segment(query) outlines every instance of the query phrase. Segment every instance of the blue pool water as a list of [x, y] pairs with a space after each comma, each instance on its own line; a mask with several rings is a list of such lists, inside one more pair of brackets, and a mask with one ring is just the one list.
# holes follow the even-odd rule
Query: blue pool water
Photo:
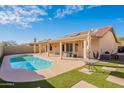
[[35, 57], [32, 55], [19, 55], [21, 56], [11, 57], [9, 61], [12, 68], [15, 69], [19, 69], [32, 70], [36, 70], [43, 69], [51, 67], [52, 63], [49, 61], [36, 57]]

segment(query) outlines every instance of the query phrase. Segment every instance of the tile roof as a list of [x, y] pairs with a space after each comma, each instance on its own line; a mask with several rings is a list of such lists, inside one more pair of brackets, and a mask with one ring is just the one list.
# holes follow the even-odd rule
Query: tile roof
[[[90, 30], [88, 31], [84, 31], [72, 34], [64, 36], [65, 37], [61, 37], [53, 40], [52, 39], [48, 39], [41, 41], [44, 42], [42, 41], [46, 42], [44, 41], [49, 42], [50, 41], [51, 42], [62, 41], [69, 40], [67, 41], [72, 40], [76, 40], [74, 39], [78, 40], [82, 39], [81, 40], [85, 38], [86, 36], [87, 38], [87, 35]], [[99, 28], [92, 30], [91, 31], [91, 36], [94, 37], [100, 38], [104, 36], [107, 32], [111, 31], [113, 34], [116, 42], [118, 42], [115, 34], [112, 26], [107, 26], [105, 27]]]
[[[96, 29], [95, 28], [92, 32], [91, 30], [92, 33], [92, 36], [101, 37], [106, 33], [109, 31], [111, 31], [113, 28], [110, 26], [105, 27]], [[64, 39], [65, 38], [78, 36], [83, 35], [87, 35], [90, 30], [88, 31], [84, 31], [72, 34], [68, 35], [66, 35], [63, 37], [60, 38], [62, 39], [63, 38]]]
[[109, 26], [107, 27], [105, 27], [96, 29], [97, 31], [94, 36], [98, 37], [102, 37], [109, 31], [113, 31], [113, 27]]
[[[91, 31], [91, 35], [92, 37], [96, 37], [100, 38], [104, 36], [108, 31], [112, 31], [112, 32], [114, 36], [116, 41], [117, 41], [114, 31], [112, 26], [108, 26], [106, 27], [99, 28], [92, 30]], [[82, 32], [84, 31], [81, 32], [69, 35], [67, 35], [63, 37], [56, 39], [57, 40], [64, 40], [68, 39], [81, 38], [85, 38], [90, 30], [88, 31], [86, 31]]]

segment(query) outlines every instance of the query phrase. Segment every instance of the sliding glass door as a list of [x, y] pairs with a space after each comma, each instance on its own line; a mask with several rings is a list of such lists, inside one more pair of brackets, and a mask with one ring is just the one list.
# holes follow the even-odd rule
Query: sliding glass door
[[72, 52], [73, 50], [73, 44], [71, 43], [67, 43], [66, 46], [66, 52]]

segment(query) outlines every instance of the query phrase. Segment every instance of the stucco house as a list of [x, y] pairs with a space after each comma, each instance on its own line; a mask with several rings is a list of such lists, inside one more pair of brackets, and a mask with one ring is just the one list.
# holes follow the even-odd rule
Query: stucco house
[[43, 42], [36, 42], [36, 40], [33, 41], [34, 48], [34, 52], [37, 52], [37, 49], [39, 53], [46, 52], [48, 55], [48, 57], [50, 53], [58, 55], [60, 55], [60, 59], [61, 58], [64, 56], [68, 57], [72, 57], [87, 58], [88, 54], [87, 47], [88, 43], [87, 39], [89, 31], [90, 33], [91, 38], [90, 45], [90, 56], [93, 57], [93, 51], [94, 53], [96, 52], [100, 54], [102, 54], [106, 52], [107, 51], [111, 53], [116, 53], [117, 51], [118, 42], [113, 28], [112, 26], [106, 26], [108, 27], [99, 28], [92, 30], [88, 31], [84, 31], [70, 35], [65, 36], [57, 39], [51, 40], [52, 39], [41, 41]]

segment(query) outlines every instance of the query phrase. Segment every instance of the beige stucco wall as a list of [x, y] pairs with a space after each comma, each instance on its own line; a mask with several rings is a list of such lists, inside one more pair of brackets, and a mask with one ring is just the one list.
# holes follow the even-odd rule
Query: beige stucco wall
[[[78, 50], [77, 48], [78, 51], [76, 51], [77, 56], [79, 57], [83, 57], [83, 41], [77, 41], [73, 43], [78, 44], [78, 48], [77, 46]], [[60, 52], [60, 47], [59, 43], [54, 43], [50, 44], [52, 45], [52, 51], [50, 51], [50, 53], [57, 54], [61, 53]], [[72, 43], [74, 42], [69, 42]], [[63, 44], [65, 44], [64, 42]]]
[[[45, 52], [46, 46], [47, 45], [41, 45], [41, 52]], [[37, 48], [39, 48], [38, 46]]]
[[84, 45], [83, 47], [83, 41], [79, 41], [74, 43], [78, 44], [78, 51], [76, 51], [78, 57], [83, 57], [83, 49]]
[[59, 54], [60, 52], [60, 47], [59, 43], [52, 43], [51, 46], [52, 46], [52, 50], [49, 52], [55, 54]]
[[[4, 49], [4, 54], [15, 54], [18, 53], [16, 54], [25, 53], [33, 53], [34, 52], [33, 47], [33, 46], [19, 45], [17, 46], [5, 46]], [[38, 51], [38, 45], [37, 47], [37, 53]]]
[[113, 53], [117, 52], [117, 44], [114, 37], [112, 32], [110, 31], [105, 35], [104, 36], [104, 37], [100, 39], [99, 40], [99, 52], [100, 50], [103, 54], [105, 51], [109, 51], [111, 53], [113, 50]]
[[93, 58], [93, 51], [95, 53], [99, 52], [99, 39], [92, 39], [91, 42], [91, 48], [90, 57]]
[[92, 52], [98, 51], [99, 49], [99, 39], [92, 39], [91, 42], [91, 46]]

